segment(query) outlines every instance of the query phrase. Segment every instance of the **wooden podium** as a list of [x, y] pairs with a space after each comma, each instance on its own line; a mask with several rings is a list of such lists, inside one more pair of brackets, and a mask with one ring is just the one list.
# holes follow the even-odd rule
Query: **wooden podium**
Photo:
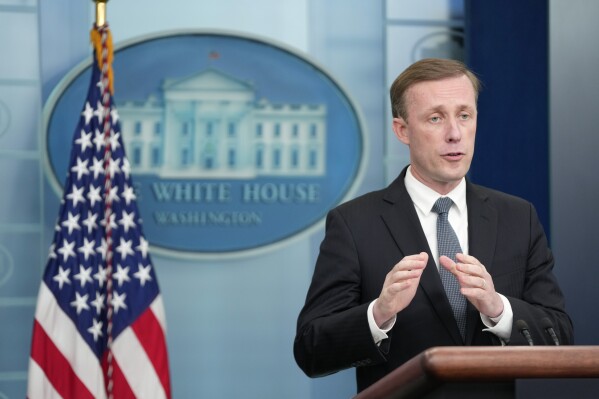
[[515, 398], [515, 383], [517, 379], [599, 378], [599, 346], [516, 346], [514, 347], [437, 347], [426, 350], [357, 395], [353, 399], [448, 398]]

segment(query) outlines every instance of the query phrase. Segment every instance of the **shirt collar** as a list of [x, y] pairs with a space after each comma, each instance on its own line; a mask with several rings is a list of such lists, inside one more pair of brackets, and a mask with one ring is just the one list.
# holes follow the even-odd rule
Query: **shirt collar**
[[[416, 207], [426, 216], [430, 213], [435, 202], [441, 195], [415, 178], [411, 172], [411, 166], [409, 166], [404, 179], [406, 189]], [[466, 185], [465, 178], [462, 178], [459, 184], [445, 196], [451, 198], [457, 208], [458, 213], [461, 215], [466, 211]]]

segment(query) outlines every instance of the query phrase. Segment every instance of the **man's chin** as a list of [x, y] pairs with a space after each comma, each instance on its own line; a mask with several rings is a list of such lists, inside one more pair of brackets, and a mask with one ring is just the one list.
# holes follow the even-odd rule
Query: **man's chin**
[[464, 177], [467, 173], [470, 167], [470, 162], [459, 162], [461, 163], [452, 164], [447, 168], [443, 171], [447, 176], [448, 179], [453, 180], [458, 180]]
[[450, 165], [442, 170], [438, 171], [444, 176], [451, 180], [459, 179], [465, 176], [469, 168], [469, 164], [459, 163], [461, 164], [456, 164]]
[[438, 182], [443, 183], [449, 186], [455, 187], [465, 176], [468, 170], [469, 169], [462, 169], [458, 170], [448, 171], [447, 173], [443, 173], [439, 176]]

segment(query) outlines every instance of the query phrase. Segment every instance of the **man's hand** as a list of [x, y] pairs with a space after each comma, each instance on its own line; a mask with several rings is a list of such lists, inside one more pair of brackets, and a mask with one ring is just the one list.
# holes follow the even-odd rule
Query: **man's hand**
[[407, 256], [397, 263], [387, 275], [380, 295], [373, 308], [373, 314], [376, 324], [380, 327], [395, 316], [399, 312], [409, 305], [414, 297], [423, 271], [426, 266], [428, 259], [428, 255], [425, 251], [419, 254]]
[[474, 306], [479, 312], [488, 317], [496, 317], [502, 314], [503, 310], [503, 303], [500, 297], [495, 290], [493, 282], [491, 277], [484, 266], [475, 257], [459, 253], [455, 255], [458, 263], [454, 263], [451, 259], [445, 256], [440, 256], [440, 264], [457, 277], [461, 288], [461, 292]]

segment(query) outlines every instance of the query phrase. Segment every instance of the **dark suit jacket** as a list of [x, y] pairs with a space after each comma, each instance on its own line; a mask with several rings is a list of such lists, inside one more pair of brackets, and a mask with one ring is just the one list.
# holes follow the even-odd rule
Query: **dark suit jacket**
[[[475, 308], [468, 302], [468, 324], [465, 343], [461, 337], [412, 201], [404, 186], [405, 171], [386, 189], [370, 193], [341, 205], [328, 213], [326, 231], [304, 307], [299, 315], [294, 351], [297, 363], [308, 376], [321, 376], [351, 367], [356, 367], [358, 391], [362, 390], [425, 349], [435, 346], [478, 345], [498, 345], [499, 341], [492, 333], [482, 331], [484, 327]], [[526, 321], [535, 344], [553, 345], [540, 320], [546, 316], [551, 320], [562, 344], [571, 344], [573, 339], [572, 323], [565, 312], [564, 298], [552, 272], [554, 260], [534, 207], [522, 199], [467, 182], [469, 253], [480, 261], [492, 276], [496, 291], [507, 297], [513, 309], [514, 325], [508, 345], [527, 345], [526, 341], [515, 326], [517, 319]], [[413, 302], [397, 315], [396, 323], [379, 348], [374, 344], [367, 320], [367, 306], [380, 294], [386, 274], [402, 257], [424, 251], [430, 254]]]

